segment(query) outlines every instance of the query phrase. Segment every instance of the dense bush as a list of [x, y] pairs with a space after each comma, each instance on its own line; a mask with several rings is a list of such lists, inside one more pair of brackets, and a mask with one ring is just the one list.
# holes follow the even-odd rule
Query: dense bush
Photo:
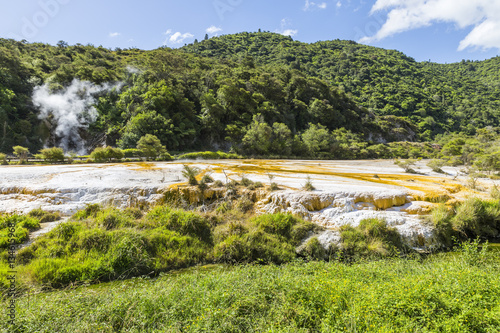
[[106, 147], [99, 147], [94, 149], [90, 155], [90, 158], [96, 162], [102, 162], [109, 161], [107, 162], [116, 161], [120, 161], [125, 156], [123, 151], [121, 149], [108, 146]]
[[215, 159], [237, 159], [241, 158], [241, 156], [236, 154], [221, 152], [221, 151], [214, 152], [210, 151], [205, 151], [207, 152], [198, 152], [188, 153], [176, 156], [177, 160], [191, 160], [202, 159], [206, 160]]
[[47, 148], [40, 150], [40, 153], [45, 161], [52, 162], [64, 161], [64, 152], [62, 148], [53, 147], [51, 148]]

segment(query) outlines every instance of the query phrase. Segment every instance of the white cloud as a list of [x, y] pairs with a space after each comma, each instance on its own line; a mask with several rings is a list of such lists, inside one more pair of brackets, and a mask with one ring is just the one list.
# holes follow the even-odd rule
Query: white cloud
[[113, 32], [109, 34], [109, 37], [113, 38], [116, 37], [120, 36], [122, 34], [117, 32]]
[[282, 19], [280, 24], [281, 28], [274, 31], [282, 35], [294, 37], [298, 32], [298, 30], [296, 30], [288, 28], [291, 24], [289, 20], [285, 18], [286, 19]]
[[368, 43], [374, 41], [380, 40], [398, 33], [423, 27], [431, 26], [432, 24], [442, 22], [455, 24], [458, 28], [463, 29], [472, 26], [472, 30], [460, 43], [458, 49], [463, 50], [470, 47], [487, 49], [490, 48], [500, 48], [500, 1], [494, 0], [378, 0], [372, 8], [371, 13], [384, 10], [388, 11], [387, 18], [379, 30], [374, 36], [362, 38], [360, 42]]
[[337, 8], [338, 8], [342, 7], [342, 5], [341, 1], [338, 1], [336, 4]]
[[315, 9], [315, 8], [320, 9], [325, 9], [327, 8], [327, 4], [326, 2], [318, 3], [313, 2], [308, 0], [306, 0], [303, 10], [305, 11], [309, 11]]
[[298, 30], [288, 29], [286, 29], [279, 33], [285, 36], [291, 36], [291, 37], [295, 36], [298, 32]]
[[223, 29], [217, 27], [213, 25], [212, 26], [206, 29], [206, 33], [213, 35], [218, 33], [219, 32], [223, 30]]
[[174, 32], [170, 29], [169, 29], [163, 34], [167, 35], [167, 39], [165, 40], [164, 45], [166, 45], [168, 41], [169, 42], [175, 44], [179, 44], [183, 43], [186, 39], [189, 39], [194, 37], [194, 35], [188, 32], [186, 33], [177, 32], [173, 33]]

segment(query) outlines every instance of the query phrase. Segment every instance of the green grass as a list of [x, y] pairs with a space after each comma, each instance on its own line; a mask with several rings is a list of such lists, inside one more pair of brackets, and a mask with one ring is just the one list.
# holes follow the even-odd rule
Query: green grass
[[[216, 266], [209, 270], [194, 268], [179, 274], [169, 274], [155, 280], [137, 279], [69, 290], [22, 297], [17, 300], [17, 327], [2, 327], [4, 332], [261, 332], [498, 332], [500, 328], [500, 279], [499, 270], [500, 252], [489, 252], [481, 266], [472, 265], [463, 252], [453, 255], [434, 255], [425, 260], [391, 259], [347, 265], [337, 262], [294, 262], [279, 266], [270, 265]], [[6, 322], [5, 312], [1, 311], [0, 322]]]
[[61, 214], [58, 212], [49, 212], [45, 211], [40, 208], [38, 208], [33, 210], [28, 213], [28, 216], [33, 217], [38, 219], [40, 223], [53, 222], [58, 220], [61, 218]]
[[[25, 242], [29, 239], [29, 232], [40, 228], [40, 222], [37, 218], [28, 216], [23, 216], [16, 214], [9, 214], [7, 215], [0, 215], [0, 249], [5, 249], [9, 246], [9, 242], [11, 239], [14, 240], [14, 244], [21, 244]], [[13, 237], [9, 237], [10, 234]]]
[[[202, 214], [166, 206], [157, 206], [145, 214], [135, 209], [119, 210], [115, 208], [106, 208], [96, 205], [91, 205], [76, 213], [70, 221], [60, 224], [51, 231], [35, 240], [31, 245], [17, 252], [16, 267], [19, 273], [18, 286], [23, 290], [33, 289], [37, 290], [60, 289], [68, 286], [117, 280], [140, 276], [158, 276], [160, 273], [207, 263], [285, 263], [297, 258], [295, 248], [308, 232], [317, 229], [313, 224], [286, 214], [265, 215], [249, 220], [245, 212], [248, 209], [235, 203], [235, 207], [222, 213]], [[2, 288], [7, 287], [7, 267], [0, 266], [0, 279]], [[28, 221], [39, 222], [29, 217], [18, 217]], [[2, 253], [2, 265], [7, 262], [6, 256]]]
[[[270, 214], [252, 217], [234, 201], [234, 206], [225, 201], [214, 212], [203, 214], [160, 205], [147, 212], [134, 209], [121, 210], [93, 205], [75, 214], [70, 221], [61, 224], [17, 253], [17, 285], [24, 292], [17, 300], [17, 327], [0, 327], [7, 332], [352, 332], [498, 332], [500, 328], [500, 251], [488, 251], [488, 245], [481, 246], [479, 239], [461, 244], [453, 253], [435, 254], [424, 259], [407, 250], [396, 231], [381, 220], [369, 219], [362, 221], [358, 227], [342, 227], [342, 243], [325, 251], [315, 236], [303, 242], [318, 226], [288, 214]], [[489, 234], [497, 228], [498, 202], [474, 199], [452, 209], [441, 206], [433, 212], [433, 220], [441, 238], [464, 234]], [[13, 219], [18, 227], [33, 230], [39, 226], [38, 218], [16, 215], [0, 216], [2, 225]], [[0, 280], [2, 288], [8, 287], [5, 250], [1, 253]], [[35, 210], [31, 215], [43, 218], [47, 214]], [[200, 266], [215, 263], [234, 265], [212, 265], [208, 271]], [[0, 312], [0, 322], [6, 322], [6, 312]], [[1, 306], [7, 307], [4, 293]], [[189, 268], [180, 273], [174, 270]], [[405, 259], [398, 257], [404, 251]], [[88, 287], [73, 287], [94, 284]]]

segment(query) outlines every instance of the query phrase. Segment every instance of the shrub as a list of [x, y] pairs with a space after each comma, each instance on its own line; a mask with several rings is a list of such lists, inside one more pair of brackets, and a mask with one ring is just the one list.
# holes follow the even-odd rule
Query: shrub
[[224, 185], [222, 181], [218, 180], [214, 182], [213, 185], [215, 187], [223, 187]]
[[23, 164], [28, 161], [27, 160], [29, 152], [29, 149], [21, 146], [14, 146], [13, 148], [13, 152], [19, 159], [21, 164]]
[[228, 223], [222, 224], [216, 227], [214, 231], [214, 239], [215, 243], [219, 243], [231, 236], [241, 236], [249, 231], [248, 230], [243, 224], [239, 222], [229, 221]]
[[89, 251], [94, 249], [99, 251], [103, 252], [107, 251], [111, 243], [111, 238], [109, 233], [99, 228], [94, 228], [92, 229], [85, 230], [78, 234], [78, 239], [77, 244], [79, 248]]
[[77, 222], [67, 222], [60, 224], [55, 228], [49, 232], [47, 236], [50, 238], [58, 238], [64, 241], [68, 241], [75, 235], [76, 235], [84, 228], [82, 224]]
[[137, 144], [137, 149], [139, 149], [146, 158], [155, 160], [157, 157], [167, 153], [166, 147], [162, 145], [160, 140], [155, 135], [147, 134], [140, 138]]
[[191, 265], [200, 264], [206, 262], [212, 253], [211, 246], [193, 237], [179, 234], [179, 233], [161, 228], [152, 230], [148, 230], [145, 235], [147, 239], [148, 252], [150, 253], [153, 259], [152, 268], [159, 271], [165, 271], [171, 269], [187, 267]]
[[126, 149], [122, 150], [124, 154], [124, 157], [128, 158], [135, 157], [142, 157], [142, 151], [139, 149], [131, 148], [133, 149]]
[[440, 173], [444, 173], [444, 172], [441, 168], [446, 165], [446, 162], [443, 160], [435, 159], [428, 161], [427, 166], [429, 167], [435, 172]]
[[204, 160], [213, 159], [239, 159], [242, 157], [236, 154], [225, 153], [220, 151], [216, 152], [206, 151], [204, 152], [198, 152], [188, 153], [177, 156], [178, 161], [179, 160], [185, 160], [206, 159]]
[[480, 267], [486, 264], [487, 257], [487, 253], [489, 245], [486, 241], [481, 247], [480, 243], [480, 239], [476, 238], [475, 240], [471, 240], [465, 241], [459, 244], [457, 249], [462, 255], [463, 260], [469, 265], [474, 266]]
[[8, 165], [7, 156], [6, 154], [0, 153], [0, 164], [3, 165]]
[[147, 238], [140, 234], [131, 230], [120, 230], [115, 232], [111, 235], [112, 239], [112, 244], [110, 248], [107, 252], [106, 259], [113, 271], [115, 277], [122, 279], [133, 276], [143, 275], [152, 272], [152, 259], [147, 250]]
[[129, 207], [125, 209], [124, 212], [126, 214], [137, 220], [138, 219], [142, 218], [144, 214], [139, 208], [138, 208]]
[[258, 181], [248, 186], [249, 191], [250, 190], [255, 190], [255, 189], [264, 187], [263, 183]]
[[240, 211], [244, 213], [246, 213], [252, 210], [254, 206], [254, 202], [251, 200], [246, 196], [242, 196], [235, 202], [234, 207]]
[[162, 152], [164, 153], [160, 154], [158, 159], [162, 161], [171, 161], [175, 159], [167, 152]]
[[232, 205], [230, 202], [224, 201], [217, 206], [216, 211], [218, 213], [225, 213], [231, 209]]
[[121, 149], [108, 146], [109, 147], [102, 148], [104, 147], [98, 147], [93, 150], [90, 156], [90, 158], [96, 162], [103, 162], [107, 161], [110, 162], [114, 160], [119, 160], [123, 159], [124, 155], [124, 153]]
[[241, 178], [240, 184], [245, 187], [248, 187], [253, 184], [253, 180], [252, 182], [250, 179], [243, 175]]
[[212, 183], [214, 183], [214, 179], [209, 175], [205, 175], [203, 176], [201, 181], [207, 184]]
[[416, 171], [412, 168], [415, 166], [416, 162], [416, 160], [412, 159], [408, 159], [406, 160], [395, 160], [394, 164], [402, 168], [403, 168], [406, 173], [416, 173]]
[[40, 150], [40, 153], [45, 161], [52, 162], [64, 161], [64, 152], [62, 148], [53, 147], [51, 148], [47, 148]]
[[493, 199], [500, 200], [500, 190], [499, 190], [497, 185], [494, 185], [490, 191], [490, 195]]

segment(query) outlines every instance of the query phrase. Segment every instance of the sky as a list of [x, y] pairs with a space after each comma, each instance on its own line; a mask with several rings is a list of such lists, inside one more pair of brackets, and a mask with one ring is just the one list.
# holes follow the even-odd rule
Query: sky
[[144, 0], [138, 1], [98, 0], [0, 0], [0, 37], [54, 44], [61, 40], [73, 45], [77, 43], [99, 45], [113, 49], [135, 47], [148, 50], [164, 46], [175, 48], [204, 38], [205, 34], [212, 36], [237, 33], [245, 31], [253, 32], [260, 29], [292, 36], [296, 40], [309, 43], [325, 40], [344, 39], [387, 49], [396, 49], [417, 60], [450, 63], [463, 60], [483, 60], [500, 55], [500, 0], [285, 0]]

